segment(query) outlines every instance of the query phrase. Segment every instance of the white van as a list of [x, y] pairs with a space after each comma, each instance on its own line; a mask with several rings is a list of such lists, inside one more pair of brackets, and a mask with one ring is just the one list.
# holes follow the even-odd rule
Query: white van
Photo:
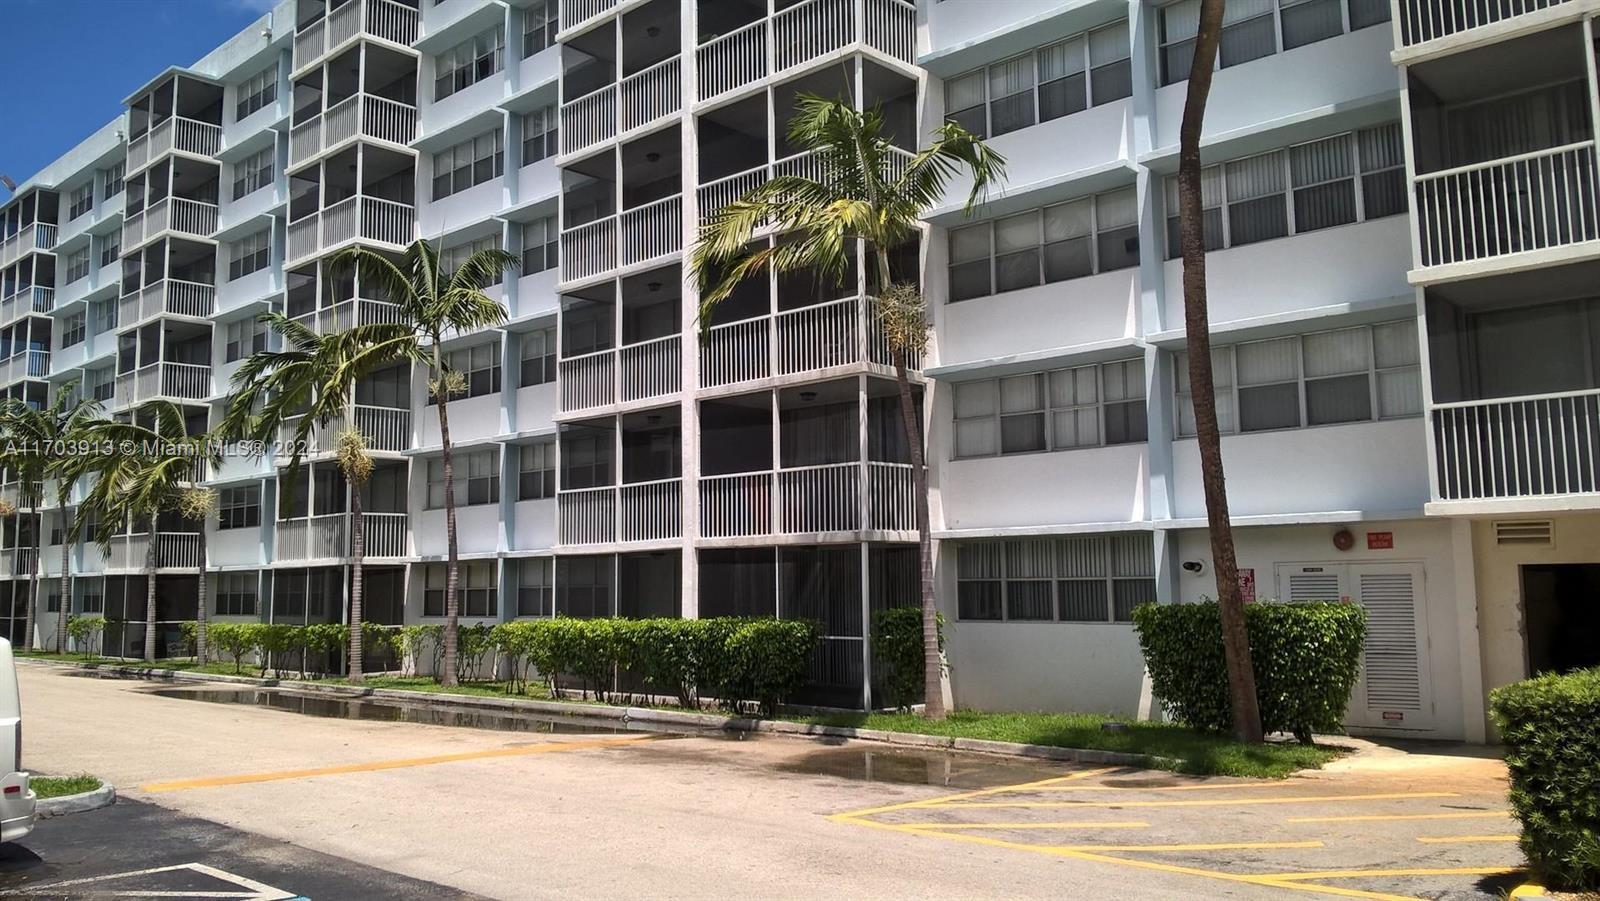
[[18, 840], [28, 835], [35, 827], [36, 796], [29, 786], [30, 774], [21, 770], [22, 730], [19, 687], [11, 645], [4, 639], [0, 639], [0, 843]]

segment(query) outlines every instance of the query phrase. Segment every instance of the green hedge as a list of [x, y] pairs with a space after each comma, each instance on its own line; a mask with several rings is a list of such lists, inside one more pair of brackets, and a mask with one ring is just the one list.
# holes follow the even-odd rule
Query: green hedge
[[[903, 712], [922, 700], [925, 688], [925, 664], [922, 609], [918, 607], [902, 607], [878, 611], [873, 616], [871, 641], [874, 660], [883, 668], [886, 689], [891, 703]], [[943, 614], [935, 614], [939, 648], [943, 651], [945, 644]]]
[[[1338, 732], [1359, 670], [1365, 634], [1365, 614], [1360, 606], [1338, 603], [1262, 603], [1247, 604], [1245, 613], [1263, 728], [1267, 732], [1290, 732], [1308, 743], [1312, 732]], [[1204, 730], [1223, 732], [1231, 730], [1231, 715], [1218, 605], [1214, 601], [1194, 604], [1142, 605], [1134, 611], [1133, 620], [1155, 694], [1178, 722]]]
[[1600, 667], [1562, 675], [1548, 675], [1496, 689], [1491, 694], [1491, 712], [1507, 747], [1506, 757], [1511, 779], [1510, 802], [1523, 827], [1521, 847], [1531, 865], [1554, 887], [1575, 890], [1600, 890]]

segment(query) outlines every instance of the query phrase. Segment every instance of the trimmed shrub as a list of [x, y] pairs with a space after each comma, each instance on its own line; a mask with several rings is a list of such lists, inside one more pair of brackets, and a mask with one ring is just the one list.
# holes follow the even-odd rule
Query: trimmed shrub
[[[1338, 732], [1359, 670], [1365, 635], [1365, 611], [1357, 605], [1337, 603], [1286, 603], [1262, 602], [1245, 606], [1246, 622], [1263, 728], [1267, 732], [1290, 732], [1307, 744], [1313, 732]], [[1227, 733], [1232, 725], [1218, 603], [1140, 605], [1132, 617], [1155, 694], [1175, 720], [1198, 729]]]
[[208, 639], [211, 645], [230, 658], [234, 665], [235, 674], [242, 673], [243, 659], [259, 646], [260, 640], [259, 632], [264, 628], [263, 624], [256, 623], [213, 622], [208, 627]]
[[[902, 607], [875, 612], [872, 621], [872, 651], [875, 662], [884, 669], [885, 685], [890, 700], [899, 710], [906, 710], [923, 699], [925, 677], [922, 609], [918, 607]], [[935, 614], [939, 648], [943, 651], [945, 644], [943, 614]]]
[[754, 701], [764, 716], [771, 716], [783, 700], [789, 697], [804, 684], [819, 633], [814, 623], [798, 620], [748, 619], [739, 621], [729, 635], [723, 651], [729, 659], [728, 665], [736, 677], [729, 686], [732, 690], [721, 697], [725, 704]]
[[1506, 760], [1510, 773], [1510, 802], [1522, 825], [1521, 849], [1534, 869], [1554, 887], [1575, 890], [1600, 890], [1600, 667], [1561, 675], [1547, 675], [1496, 689], [1491, 694], [1491, 713], [1507, 747]]

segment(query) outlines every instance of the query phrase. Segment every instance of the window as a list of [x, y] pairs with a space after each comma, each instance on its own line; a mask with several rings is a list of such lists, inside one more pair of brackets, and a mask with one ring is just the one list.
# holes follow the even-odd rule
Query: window
[[[460, 616], [479, 618], [489, 618], [498, 616], [498, 593], [494, 561], [463, 561], [458, 566], [457, 598]], [[447, 615], [445, 596], [448, 575], [447, 566], [442, 564], [431, 564], [426, 567], [423, 616], [440, 617]]]
[[66, 317], [62, 324], [62, 347], [69, 347], [85, 341], [87, 326], [87, 318], [85, 312], [81, 310]]
[[559, 260], [559, 233], [554, 216], [530, 221], [522, 226], [522, 258], [521, 275], [526, 275], [557, 268]]
[[553, 615], [552, 557], [528, 557], [517, 561], [518, 578], [517, 587], [517, 616], [522, 617], [549, 617]]
[[504, 62], [504, 27], [497, 27], [468, 40], [435, 58], [436, 75], [434, 101], [440, 101], [502, 70]]
[[239, 239], [230, 246], [229, 280], [235, 280], [266, 268], [270, 261], [270, 233], [268, 229]]
[[[1213, 348], [1213, 365], [1219, 428], [1227, 433], [1269, 430], [1393, 418], [1420, 414], [1422, 407], [1418, 341], [1414, 320], [1403, 320], [1372, 326], [1363, 326]], [[1192, 394], [1189, 388], [1187, 354], [1179, 353], [1176, 362], [1179, 435], [1195, 435]]]
[[523, 115], [523, 151], [521, 164], [525, 166], [558, 155], [559, 149], [558, 118], [554, 106], [548, 106]]
[[[51, 580], [55, 583], [47, 588], [45, 603], [45, 612], [50, 613], [57, 613], [60, 609], [60, 599], [59, 580]], [[52, 544], [58, 544], [60, 541], [56, 541]]]
[[266, 350], [267, 326], [252, 316], [244, 319], [227, 322], [225, 329], [225, 362], [233, 362], [251, 354]]
[[268, 146], [237, 163], [234, 168], [234, 176], [232, 199], [238, 200], [245, 196], [271, 184], [273, 180], [274, 147]]
[[98, 613], [104, 613], [104, 594], [103, 581], [99, 578], [84, 580], [84, 588], [81, 597], [80, 612], [85, 614]]
[[555, 446], [550, 441], [518, 446], [519, 468], [518, 501], [553, 498], [555, 494]]
[[501, 176], [503, 172], [503, 134], [499, 128], [435, 154], [433, 160], [433, 199], [438, 200]]
[[1131, 622], [1134, 607], [1155, 600], [1153, 541], [1147, 532], [1055, 538], [1030, 538], [960, 544], [957, 551], [958, 617], [963, 620], [1093, 622]]
[[[1225, 68], [1345, 33], [1345, 8], [1348, 4], [1349, 31], [1387, 22], [1390, 18], [1389, 6], [1376, 0], [1236, 0], [1225, 9], [1218, 53], [1218, 67]], [[1187, 79], [1192, 65], [1194, 37], [1198, 29], [1200, 0], [1183, 0], [1160, 9], [1162, 85], [1170, 85]]]
[[554, 35], [559, 29], [559, 6], [557, 0], [545, 0], [545, 2], [537, 2], [524, 11], [523, 58], [529, 57], [551, 46], [554, 42]]
[[94, 187], [92, 182], [74, 189], [69, 196], [69, 204], [67, 216], [68, 221], [74, 220], [89, 212], [92, 208], [94, 196]]
[[946, 119], [959, 123], [973, 133], [992, 137], [1131, 96], [1130, 40], [1126, 20], [1052, 44], [977, 71], [946, 80]]
[[444, 356], [447, 369], [462, 373], [466, 379], [465, 397], [475, 397], [501, 391], [501, 373], [500, 348], [497, 342], [449, 352]]
[[124, 187], [125, 162], [118, 162], [102, 171], [104, 178], [104, 187], [102, 200], [107, 200], [121, 193]]
[[[1404, 162], [1398, 123], [1392, 123], [1205, 168], [1202, 172], [1202, 200], [1205, 246], [1208, 251], [1403, 213], [1407, 203], [1403, 174]], [[1168, 259], [1180, 256], [1177, 180], [1174, 175], [1166, 179]]]
[[85, 277], [89, 274], [92, 255], [90, 247], [86, 246], [67, 255], [62, 284], [69, 284]]
[[118, 301], [113, 298], [100, 301], [92, 301], [89, 305], [90, 323], [94, 334], [102, 334], [114, 330], [117, 324]]
[[120, 256], [120, 231], [114, 231], [102, 239], [103, 243], [100, 256], [100, 266], [103, 267], [111, 265], [116, 262]]
[[255, 571], [245, 572], [225, 572], [218, 575], [215, 611], [216, 615], [252, 616], [257, 614], [258, 604], [258, 576]]
[[[474, 254], [482, 250], [497, 250], [501, 248], [497, 237], [486, 237], [481, 239], [453, 246], [444, 250], [440, 256], [441, 271], [448, 277], [458, 269]], [[497, 269], [493, 281], [479, 287], [500, 284], [503, 276]]]
[[268, 68], [250, 78], [239, 86], [236, 110], [236, 121], [244, 119], [275, 101], [277, 86], [277, 73], [275, 65]]
[[254, 528], [260, 525], [260, 485], [245, 485], [223, 488], [219, 494], [218, 529]]
[[963, 458], [1140, 442], [1147, 440], [1143, 360], [1130, 360], [971, 382], [954, 384], [955, 456]]
[[521, 361], [519, 386], [524, 387], [555, 382], [556, 376], [556, 335], [553, 327], [531, 331], [521, 337]]
[[949, 300], [955, 301], [1131, 267], [1138, 264], [1137, 199], [1132, 187], [949, 231]]
[[[457, 504], [472, 506], [499, 502], [499, 470], [498, 451], [494, 448], [484, 448], [457, 454], [453, 460]], [[432, 509], [444, 508], [444, 479], [442, 457], [428, 460], [428, 485], [427, 508]]]
[[114, 370], [110, 368], [86, 371], [86, 380], [90, 387], [92, 397], [98, 401], [108, 402], [112, 399], [114, 391]]

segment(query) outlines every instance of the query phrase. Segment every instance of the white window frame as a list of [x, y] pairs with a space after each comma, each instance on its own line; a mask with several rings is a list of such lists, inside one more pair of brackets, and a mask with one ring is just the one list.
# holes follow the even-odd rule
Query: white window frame
[[88, 276], [91, 270], [92, 250], [90, 246], [86, 245], [67, 256], [63, 272], [63, 285], [70, 284]]
[[234, 179], [232, 189], [232, 199], [236, 201], [274, 183], [274, 171], [275, 148], [270, 145], [234, 164]]
[[[255, 528], [260, 526], [260, 486], [256, 484], [223, 487], [218, 494], [218, 530]], [[249, 522], [253, 515], [255, 522]]]
[[225, 362], [233, 362], [251, 354], [264, 351], [267, 343], [267, 326], [254, 317], [248, 317], [225, 323]]
[[433, 154], [432, 200], [437, 201], [493, 180], [503, 176], [504, 156], [503, 129], [496, 128]]
[[[499, 450], [497, 446], [459, 451], [452, 457], [457, 505], [461, 507], [498, 504], [500, 497]], [[440, 509], [444, 508], [444, 488], [443, 461], [441, 457], [428, 459], [426, 509]], [[485, 500], [472, 501], [474, 487], [482, 490]]]
[[[530, 331], [521, 336], [520, 345], [519, 388], [555, 383], [557, 373], [557, 338], [554, 326]], [[537, 374], [530, 379], [530, 368]]]
[[[516, 589], [517, 599], [516, 617], [521, 618], [551, 618], [554, 614], [554, 557], [525, 557], [516, 559], [517, 575]], [[533, 612], [529, 612], [528, 596], [534, 597]]]
[[71, 191], [69, 195], [69, 204], [67, 212], [67, 221], [73, 221], [90, 212], [93, 207], [95, 191], [93, 181], [79, 186]]
[[269, 229], [244, 236], [229, 245], [229, 281], [236, 280], [267, 268], [271, 262], [271, 237]]
[[[470, 560], [459, 563], [457, 591], [458, 609], [461, 618], [493, 619], [499, 616], [499, 606], [496, 564], [494, 560]], [[424, 617], [437, 618], [447, 615], [444, 596], [448, 579], [447, 563], [426, 564], [424, 579]]]
[[[467, 387], [454, 398], [472, 398], [497, 393], [502, 390], [501, 351], [498, 341], [449, 351], [445, 355], [446, 369], [462, 373]], [[437, 403], [437, 399], [430, 394], [430, 403]], [[474, 377], [481, 373], [488, 373], [481, 379]], [[483, 387], [481, 383], [486, 378], [489, 387]]]
[[[980, 137], [994, 137], [992, 107], [995, 101], [990, 88], [990, 70], [1029, 56], [1033, 74], [1031, 91], [1033, 104], [1033, 115], [1031, 124], [1004, 132], [1020, 131], [1042, 123], [1131, 97], [1131, 71], [1128, 79], [1129, 87], [1128, 93], [1096, 100], [1094, 88], [1094, 72], [1125, 62], [1131, 67], [1131, 42], [1124, 40], [1124, 56], [1095, 63], [1090, 52], [1091, 36], [1112, 29], [1128, 29], [1128, 20], [1122, 19], [1045, 44], [977, 69], [970, 70], [945, 80], [951, 82], [978, 75], [983, 86], [983, 98], [980, 104], [984, 111], [984, 120]], [[1063, 78], [1083, 75], [1084, 106], [1060, 115], [1044, 119], [1039, 98], [1042, 68], [1039, 62], [1039, 55], [1056, 47], [1076, 42], [1081, 58], [1078, 69]], [[948, 90], [946, 96], [946, 119], [950, 119], [955, 113], [978, 108], [966, 107], [958, 111], [948, 110]]]
[[[1106, 407], [1138, 404], [1148, 412], [1143, 357], [1125, 359], [995, 378], [953, 383], [953, 393], [988, 389], [994, 398], [992, 413], [962, 417], [953, 402], [952, 459], [976, 459], [1144, 443], [1148, 441], [1147, 428], [1145, 436], [1108, 444]], [[1006, 417], [1039, 416], [1043, 418], [1044, 448], [1004, 451], [1002, 422]], [[1057, 415], [1073, 415], [1091, 408], [1096, 412], [1096, 440], [1092, 443], [1058, 444], [1056, 422]], [[1003, 411], [1003, 389], [1006, 381], [1034, 379], [1042, 405], [1024, 410]], [[1094, 376], [1094, 400], [1065, 402], [1055, 391], [1056, 376], [1066, 374], [1074, 379], [1091, 370]], [[961, 450], [959, 437], [964, 425], [974, 425], [985, 422], [989, 424], [993, 452], [979, 453]], [[1136, 386], [1139, 392], [1107, 400], [1108, 375], [1116, 373], [1124, 385], [1130, 384], [1129, 373], [1138, 374], [1130, 383]]]
[[522, 115], [522, 154], [521, 165], [526, 166], [547, 159], [554, 158], [559, 152], [559, 118], [555, 105], [549, 105]]
[[[503, 71], [505, 42], [504, 26], [500, 25], [472, 37], [435, 57], [434, 102], [441, 101]], [[479, 71], [479, 62], [486, 59], [489, 69], [483, 72]]]
[[[987, 228], [989, 270], [988, 291], [962, 298], [947, 295], [947, 302], [954, 303], [977, 299], [1105, 273], [1138, 267], [1138, 258], [1128, 265], [1105, 267], [1101, 258], [1101, 242], [1103, 237], [1134, 227], [1136, 236], [1137, 218], [1133, 224], [1101, 225], [1102, 206], [1109, 206], [1113, 198], [1135, 191], [1133, 185], [1005, 216], [948, 230], [946, 246], [952, 246], [958, 234], [975, 234]], [[1090, 272], [1056, 279], [1047, 279], [1045, 247], [1060, 242], [1046, 242], [1045, 221], [1048, 211], [1086, 202], [1089, 210], [1088, 232], [1070, 239], [1087, 238], [1090, 248]], [[995, 236], [995, 223], [1034, 214], [1038, 219], [1035, 251], [1038, 256], [1038, 280], [1032, 284], [1003, 290], [998, 287], [999, 274], [998, 251]], [[947, 265], [947, 270], [977, 262], [981, 257]], [[1007, 255], [1025, 252], [1025, 249], [1009, 251]], [[947, 286], [955, 280], [947, 279]]]
[[[1166, 32], [1166, 12], [1179, 3], [1167, 3], [1155, 9], [1155, 26], [1157, 33], [1157, 62], [1159, 87], [1177, 84], [1187, 80], [1189, 71], [1175, 73], [1168, 71], [1166, 49], [1171, 46], [1193, 41], [1195, 36], [1173, 37]], [[1230, 29], [1262, 18], [1270, 14], [1274, 21], [1274, 51], [1263, 56], [1223, 66], [1220, 47], [1213, 64], [1213, 70], [1239, 65], [1286, 52], [1282, 18], [1282, 8], [1297, 5], [1303, 0], [1291, 0], [1287, 4], [1281, 0], [1274, 0], [1270, 13], [1262, 13], [1247, 19], [1226, 23], [1223, 28], [1224, 35]], [[1296, 49], [1366, 28], [1390, 22], [1390, 15], [1353, 27], [1351, 12], [1352, 0], [1340, 0], [1342, 29], [1338, 33], [1288, 49]]]
[[539, 272], [557, 269], [559, 262], [559, 230], [554, 216], [547, 216], [524, 223], [522, 227], [522, 262], [520, 274], [525, 276]]
[[277, 65], [271, 65], [240, 84], [237, 91], [236, 114], [236, 121], [242, 121], [275, 101], [277, 92]]
[[[960, 543], [957, 547], [957, 621], [1124, 625], [1131, 622], [1131, 611], [1137, 604], [1156, 601], [1153, 535], [1147, 531], [1120, 533], [1005, 539]], [[1099, 618], [1064, 617], [1062, 582], [1079, 582], [1103, 585], [1106, 615]], [[1012, 585], [1024, 583], [1048, 583], [1051, 610], [1048, 618], [1013, 615]], [[962, 599], [961, 585], [976, 583], [998, 585], [999, 616], [969, 616]], [[1118, 585], [1133, 586], [1135, 598], [1118, 608]], [[1028, 558], [1045, 565], [1027, 573], [1023, 563]]]
[[559, 0], [539, 0], [524, 10], [524, 27], [522, 49], [522, 58], [527, 58], [554, 45], [556, 33], [560, 30], [559, 19]]

